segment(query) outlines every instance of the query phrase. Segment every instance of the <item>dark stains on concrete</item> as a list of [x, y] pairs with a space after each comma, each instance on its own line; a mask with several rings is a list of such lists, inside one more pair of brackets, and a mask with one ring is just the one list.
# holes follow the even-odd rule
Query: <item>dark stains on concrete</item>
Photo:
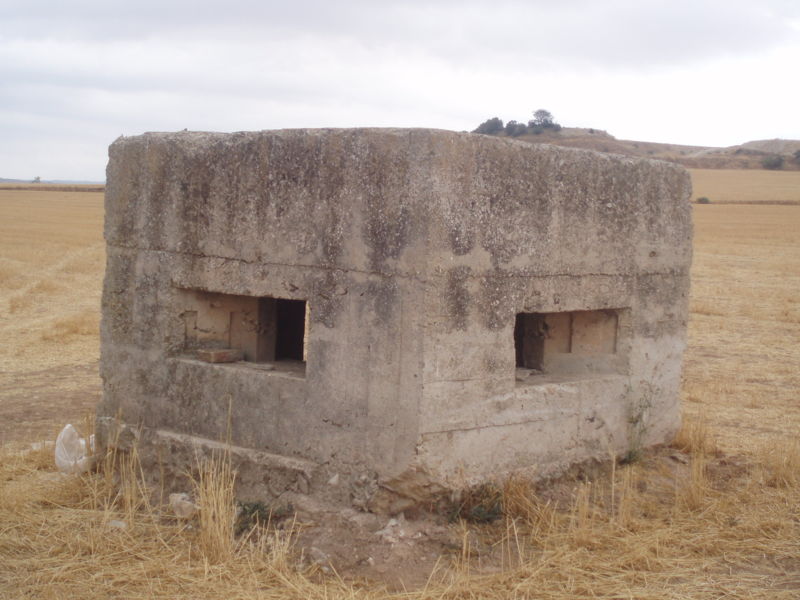
[[311, 296], [308, 300], [311, 306], [310, 317], [312, 323], [318, 323], [328, 328], [334, 328], [340, 315], [347, 292], [347, 277], [343, 271], [335, 270], [330, 270], [325, 272], [322, 277], [316, 278], [311, 281]]
[[470, 295], [468, 287], [469, 277], [472, 271], [470, 267], [466, 266], [460, 266], [449, 270], [446, 277], [445, 292], [445, 304], [450, 322], [454, 329], [465, 331], [468, 327], [469, 317]]
[[399, 308], [400, 297], [397, 283], [394, 279], [388, 278], [377, 280], [372, 280], [367, 283], [365, 290], [365, 297], [372, 299], [372, 308], [377, 318], [375, 325], [388, 325], [394, 317]]

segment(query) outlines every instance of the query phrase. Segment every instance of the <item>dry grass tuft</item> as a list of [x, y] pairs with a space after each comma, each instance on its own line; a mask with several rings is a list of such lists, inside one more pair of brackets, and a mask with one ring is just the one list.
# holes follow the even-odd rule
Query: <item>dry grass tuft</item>
[[677, 494], [676, 503], [678, 510], [697, 511], [705, 507], [706, 502], [710, 490], [710, 486], [707, 472], [708, 466], [708, 461], [705, 455], [701, 453], [696, 453], [691, 456], [689, 466], [689, 472], [687, 480], [677, 486], [676, 490]]
[[507, 519], [520, 520], [529, 530], [529, 538], [532, 543], [540, 545], [555, 529], [557, 522], [557, 514], [552, 502], [541, 500], [536, 492], [535, 486], [529, 479], [518, 477], [511, 477], [504, 483], [502, 498], [503, 513]]
[[8, 302], [9, 312], [11, 314], [16, 314], [22, 311], [31, 306], [32, 302], [31, 298], [26, 295], [18, 295], [10, 298]]
[[589, 482], [587, 483], [581, 483], [577, 489], [573, 501], [570, 518], [570, 527], [569, 531], [574, 545], [581, 547], [591, 548], [593, 544], [597, 539], [594, 529], [595, 529], [596, 508], [592, 500], [592, 494], [594, 490], [593, 485]]
[[200, 460], [198, 467], [198, 475], [194, 481], [195, 493], [200, 505], [200, 546], [204, 555], [208, 561], [215, 564], [228, 561], [233, 556], [235, 547], [234, 532], [236, 517], [236, 510], [234, 494], [234, 485], [235, 475], [231, 467], [230, 457], [221, 454]]
[[777, 487], [800, 487], [800, 440], [796, 438], [789, 439], [781, 437], [766, 444], [761, 448], [760, 457], [764, 469], [765, 483], [770, 486]]
[[641, 499], [637, 487], [641, 479], [640, 469], [637, 465], [632, 465], [622, 471], [620, 484], [615, 486], [615, 491], [612, 491], [612, 498], [616, 503], [616, 524], [621, 528], [627, 530], [631, 530], [635, 527], [636, 519], [636, 507], [640, 505]]
[[713, 440], [705, 413], [701, 413], [693, 418], [684, 418], [681, 426], [672, 445], [679, 450], [692, 454], [696, 454], [707, 455], [715, 453], [717, 450]]
[[86, 311], [81, 313], [59, 318], [53, 322], [52, 327], [41, 334], [42, 339], [49, 342], [62, 342], [77, 336], [95, 336], [99, 335], [99, 322], [97, 314], [91, 311]]
[[12, 261], [5, 260], [4, 258], [0, 257], [0, 287], [9, 290], [14, 290], [18, 289], [24, 285], [24, 275], [21, 266]]
[[34, 295], [42, 295], [47, 296], [63, 290], [60, 286], [52, 280], [45, 279], [35, 282], [27, 292]]

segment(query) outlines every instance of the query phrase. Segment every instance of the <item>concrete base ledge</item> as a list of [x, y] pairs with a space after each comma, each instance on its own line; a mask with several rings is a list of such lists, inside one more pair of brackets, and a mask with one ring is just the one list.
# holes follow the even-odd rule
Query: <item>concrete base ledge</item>
[[164, 487], [165, 492], [190, 490], [189, 472], [194, 471], [202, 459], [216, 455], [229, 455], [232, 467], [236, 473], [236, 497], [244, 501], [279, 502], [288, 494], [294, 493], [304, 495], [324, 477], [319, 464], [310, 461], [228, 444], [206, 438], [159, 429], [142, 429], [137, 446], [140, 458], [146, 472], [154, 476], [154, 484]]
[[153, 430], [153, 438], [158, 440], [158, 443], [165, 444], [177, 443], [189, 445], [197, 449], [199, 454], [207, 455], [214, 452], [229, 452], [233, 460], [254, 463], [266, 469], [295, 472], [310, 478], [319, 467], [319, 464], [306, 460], [289, 457], [229, 444], [200, 437], [163, 430]]

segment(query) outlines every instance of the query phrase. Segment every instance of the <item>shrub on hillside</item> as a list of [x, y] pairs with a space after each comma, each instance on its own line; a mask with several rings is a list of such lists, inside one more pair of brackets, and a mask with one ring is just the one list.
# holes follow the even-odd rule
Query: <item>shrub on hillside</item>
[[503, 121], [497, 117], [495, 117], [486, 120], [477, 127], [473, 132], [483, 134], [494, 135], [504, 130], [504, 126]]
[[510, 120], [505, 127], [505, 132], [507, 136], [513, 137], [517, 137], [524, 134], [528, 132], [528, 127], [524, 123], [520, 123], [514, 120]]
[[527, 128], [528, 132], [537, 135], [541, 134], [545, 128], [540, 125], [538, 125], [532, 120], [528, 122]]
[[777, 155], [772, 155], [763, 158], [761, 162], [762, 167], [766, 169], [773, 170], [777, 170], [782, 168], [784, 161], [784, 157]]

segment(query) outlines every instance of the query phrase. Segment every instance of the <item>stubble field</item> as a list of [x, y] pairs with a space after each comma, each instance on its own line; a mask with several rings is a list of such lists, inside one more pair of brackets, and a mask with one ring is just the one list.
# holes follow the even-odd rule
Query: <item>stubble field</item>
[[800, 171], [773, 171], [752, 169], [748, 170], [722, 169], [689, 169], [694, 189], [693, 198], [708, 197], [712, 203], [768, 203], [800, 205]]
[[[503, 490], [505, 517], [493, 525], [451, 524], [458, 547], [446, 552], [429, 584], [412, 592], [393, 592], [404, 598], [797, 598], [800, 593], [800, 322], [800, 206], [695, 205], [695, 244], [688, 351], [685, 358], [683, 397], [685, 428], [674, 447], [655, 452], [634, 465], [609, 464], [590, 481], [584, 477], [558, 484], [569, 493], [561, 499], [519, 481]], [[48, 451], [18, 452], [26, 443], [52, 438], [65, 422], [80, 422], [100, 397], [97, 377], [99, 300], [104, 260], [102, 237], [102, 193], [0, 191], [0, 404], [0, 540], [0, 598], [379, 598], [389, 594], [380, 581], [352, 580], [299, 566], [285, 546], [286, 530], [271, 530], [234, 548], [224, 560], [209, 556], [198, 533], [159, 518], [158, 512], [112, 496], [100, 476], [61, 479], [54, 474]], [[114, 518], [127, 522], [127, 529], [108, 529]], [[756, 199], [774, 196], [767, 188]]]
[[95, 192], [36, 191], [0, 189], [0, 335], [3, 341], [0, 349], [0, 442], [52, 439], [60, 423], [76, 419], [88, 411], [99, 398], [97, 367], [99, 352], [99, 307], [105, 256], [102, 234], [103, 194]]

